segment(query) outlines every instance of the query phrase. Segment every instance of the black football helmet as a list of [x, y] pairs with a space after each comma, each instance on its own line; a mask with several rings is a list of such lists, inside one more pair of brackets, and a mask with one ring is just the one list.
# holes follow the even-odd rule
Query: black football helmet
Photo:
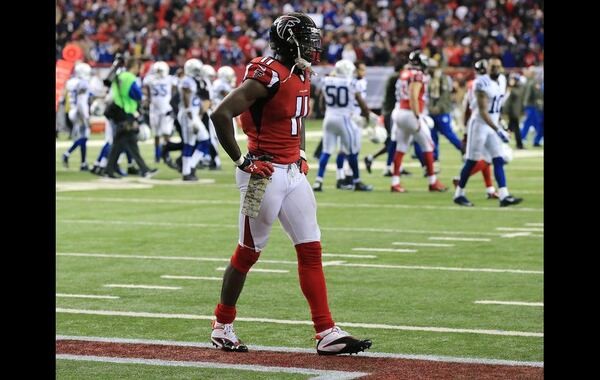
[[416, 50], [412, 51], [409, 55], [409, 63], [414, 66], [418, 67], [422, 69], [426, 69], [428, 67], [428, 63], [429, 59], [426, 55], [421, 53], [421, 50]]
[[474, 67], [474, 68], [478, 74], [483, 75], [485, 75], [487, 72], [488, 64], [487, 60], [483, 59], [482, 59], [475, 62]]
[[281, 16], [276, 19], [270, 29], [270, 46], [273, 51], [291, 62], [297, 62], [298, 59], [304, 59], [308, 65], [320, 62], [321, 44], [321, 38], [320, 31], [316, 26], [315, 22], [308, 16], [302, 13], [293, 12]]

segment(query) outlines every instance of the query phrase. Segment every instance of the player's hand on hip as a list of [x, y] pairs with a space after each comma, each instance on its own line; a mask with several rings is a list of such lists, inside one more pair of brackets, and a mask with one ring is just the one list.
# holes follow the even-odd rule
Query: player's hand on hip
[[301, 158], [298, 163], [298, 167], [299, 167], [301, 172], [306, 176], [309, 170], [309, 166], [307, 162], [304, 158]]
[[253, 174], [266, 178], [271, 177], [274, 171], [273, 165], [268, 161], [272, 158], [268, 156], [262, 156], [255, 160], [252, 160], [246, 157], [241, 165], [238, 166], [239, 169], [243, 171], [248, 173]]

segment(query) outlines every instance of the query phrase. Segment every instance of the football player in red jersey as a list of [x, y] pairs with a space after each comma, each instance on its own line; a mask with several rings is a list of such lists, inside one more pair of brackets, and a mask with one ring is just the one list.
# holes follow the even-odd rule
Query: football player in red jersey
[[422, 149], [429, 183], [429, 191], [442, 192], [448, 190], [437, 178], [434, 171], [434, 161], [433, 157], [434, 143], [431, 137], [429, 129], [424, 120], [425, 95], [428, 78], [424, 71], [428, 64], [429, 58], [421, 53], [419, 49], [409, 54], [409, 65], [401, 70], [399, 78], [396, 84], [396, 96], [398, 102], [392, 114], [393, 126], [392, 130], [396, 138], [396, 151], [394, 157], [394, 169], [392, 179], [391, 191], [401, 193], [406, 191], [400, 184], [400, 170], [403, 157], [409, 146], [412, 137]]
[[[220, 143], [237, 166], [236, 181], [241, 193], [238, 244], [223, 277], [220, 301], [216, 307], [211, 340], [215, 346], [228, 351], [246, 352], [247, 348], [236, 336], [232, 325], [236, 315], [236, 305], [248, 272], [266, 246], [273, 223], [278, 219], [293, 243], [297, 252], [298, 268], [301, 289], [309, 304], [317, 341], [317, 353], [327, 355], [361, 352], [371, 346], [371, 340], [358, 340], [335, 325], [329, 310], [325, 280], [322, 268], [320, 232], [316, 217], [316, 200], [306, 176], [308, 168], [304, 151], [305, 143], [304, 118], [309, 113], [310, 81], [311, 64], [318, 62], [321, 49], [320, 32], [311, 18], [301, 13], [289, 13], [276, 19], [270, 29], [270, 43], [276, 57], [257, 57], [247, 65], [242, 84], [226, 96], [211, 115]], [[241, 114], [242, 129], [248, 137], [248, 154], [243, 156], [234, 137], [232, 119]]]

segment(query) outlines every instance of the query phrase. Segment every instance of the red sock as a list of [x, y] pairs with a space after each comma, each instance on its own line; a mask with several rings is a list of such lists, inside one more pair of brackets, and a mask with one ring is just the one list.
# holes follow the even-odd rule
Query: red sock
[[476, 162], [476, 163], [473, 167], [470, 173], [471, 176], [484, 169], [486, 165], [485, 161], [481, 160], [480, 160]]
[[396, 151], [394, 157], [393, 164], [394, 162], [393, 175], [396, 176], [400, 176], [400, 172], [401, 164], [403, 157], [404, 153], [399, 151]]
[[423, 152], [424, 159], [426, 164], [427, 172], [427, 176], [431, 176], [435, 174], [434, 167], [434, 163], [433, 152]]
[[328, 304], [326, 284], [322, 268], [321, 254], [322, 250], [320, 242], [315, 242], [303, 243], [295, 246], [298, 260], [298, 270], [301, 289], [310, 306], [311, 314], [315, 330], [318, 333], [334, 326], [334, 321], [332, 320]]
[[489, 163], [482, 161], [484, 164], [484, 168], [482, 169], [482, 173], [486, 187], [490, 187], [494, 185], [493, 184], [490, 167], [491, 166]]
[[235, 318], [236, 314], [236, 307], [222, 304], [218, 304], [215, 310], [215, 315], [218, 323], [229, 324], [233, 322]]

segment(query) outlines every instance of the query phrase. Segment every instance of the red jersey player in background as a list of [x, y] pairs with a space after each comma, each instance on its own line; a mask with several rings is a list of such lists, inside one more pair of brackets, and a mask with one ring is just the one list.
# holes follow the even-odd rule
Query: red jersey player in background
[[[317, 339], [317, 353], [327, 355], [361, 352], [371, 346], [371, 340], [358, 340], [335, 325], [329, 310], [325, 280], [322, 268], [320, 232], [316, 216], [316, 200], [306, 176], [308, 168], [304, 151], [305, 144], [304, 117], [309, 114], [310, 80], [310, 65], [319, 61], [321, 46], [320, 32], [311, 18], [301, 13], [289, 13], [276, 19], [270, 29], [270, 43], [276, 57], [257, 57], [247, 65], [242, 84], [223, 99], [211, 116], [220, 142], [227, 153], [236, 164], [236, 181], [241, 193], [238, 245], [224, 274], [220, 300], [216, 308], [211, 339], [214, 345], [228, 351], [247, 352], [247, 347], [240, 342], [233, 329], [237, 301], [243, 287], [247, 273], [256, 261], [267, 243], [273, 223], [277, 218], [296, 247], [300, 285], [309, 305]], [[232, 119], [240, 114], [243, 131], [248, 137], [248, 153], [244, 158], [234, 137]], [[265, 188], [258, 185], [260, 178], [270, 178]], [[257, 196], [264, 189], [264, 197]]]
[[391, 192], [406, 192], [400, 184], [400, 170], [403, 157], [409, 147], [412, 136], [422, 149], [429, 183], [429, 191], [445, 192], [447, 189], [437, 178], [434, 171], [434, 160], [433, 155], [434, 143], [431, 137], [429, 128], [424, 121], [425, 93], [427, 85], [427, 77], [423, 71], [427, 67], [429, 58], [421, 53], [419, 49], [410, 53], [408, 65], [400, 71], [400, 75], [396, 85], [396, 97], [399, 102], [392, 113], [393, 129], [396, 139], [396, 151], [394, 157], [394, 164]]

